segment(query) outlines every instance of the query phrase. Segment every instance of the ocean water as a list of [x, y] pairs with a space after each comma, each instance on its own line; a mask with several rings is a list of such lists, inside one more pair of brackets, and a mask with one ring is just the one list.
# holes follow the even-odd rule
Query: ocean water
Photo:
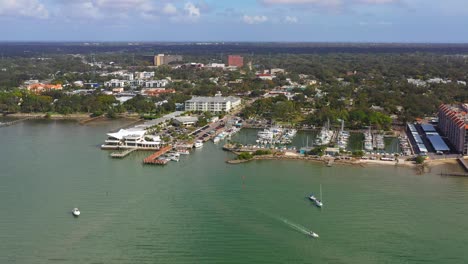
[[[165, 167], [145, 166], [141, 162], [148, 152], [136, 152], [124, 159], [111, 159], [108, 151], [99, 150], [99, 146], [106, 138], [105, 133], [124, 124], [118, 121], [81, 126], [75, 122], [33, 120], [0, 129], [0, 263], [360, 263], [468, 263], [468, 178], [440, 177], [436, 171], [421, 175], [408, 168], [377, 166], [362, 167], [344, 166], [325, 167], [319, 164], [296, 161], [259, 161], [237, 165], [229, 165], [224, 162], [233, 156], [221, 150], [221, 146], [209, 142], [189, 156], [182, 156], [180, 162], [172, 162]], [[319, 196], [320, 184], [322, 188], [323, 209], [317, 208], [305, 198], [311, 193]], [[83, 214], [77, 218], [72, 217], [70, 210], [78, 206]], [[319, 234], [321, 239], [313, 239], [305, 235], [311, 230]], [[240, 140], [249, 136], [249, 129], [236, 136]], [[300, 146], [304, 139], [303, 135], [295, 140]]]

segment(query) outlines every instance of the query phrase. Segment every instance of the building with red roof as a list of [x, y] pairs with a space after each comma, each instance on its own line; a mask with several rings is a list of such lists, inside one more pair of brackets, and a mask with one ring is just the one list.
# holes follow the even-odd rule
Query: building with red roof
[[52, 84], [34, 83], [32, 84], [31, 84], [26, 87], [28, 91], [30, 91], [36, 93], [40, 93], [53, 90], [62, 90], [63, 88], [61, 84], [55, 84], [57, 85]]

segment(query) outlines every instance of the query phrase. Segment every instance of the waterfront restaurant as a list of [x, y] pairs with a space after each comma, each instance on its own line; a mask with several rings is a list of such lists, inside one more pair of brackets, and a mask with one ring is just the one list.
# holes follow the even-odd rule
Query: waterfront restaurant
[[129, 148], [152, 149], [159, 149], [162, 143], [162, 139], [158, 136], [149, 135], [145, 135], [146, 131], [137, 129], [121, 129], [117, 132], [113, 133], [108, 133], [108, 138], [102, 146], [102, 148], [107, 148], [111, 149], [120, 148]]

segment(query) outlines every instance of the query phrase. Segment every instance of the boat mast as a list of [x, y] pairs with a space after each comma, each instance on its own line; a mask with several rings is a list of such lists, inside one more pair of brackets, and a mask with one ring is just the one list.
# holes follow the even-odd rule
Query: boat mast
[[320, 201], [322, 201], [323, 203], [322, 196], [322, 186], [320, 183]]

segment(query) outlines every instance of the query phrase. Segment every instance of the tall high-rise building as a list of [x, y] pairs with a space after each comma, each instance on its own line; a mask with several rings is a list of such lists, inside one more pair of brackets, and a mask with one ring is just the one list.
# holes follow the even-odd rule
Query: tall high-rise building
[[243, 67], [244, 63], [243, 61], [243, 57], [238, 55], [229, 55], [228, 58], [228, 66], [230, 66]]
[[444, 135], [456, 149], [456, 151], [464, 155], [468, 155], [468, 132], [467, 134], [468, 126], [468, 104], [463, 104], [459, 105], [440, 105], [438, 114], [439, 122], [439, 128]]
[[180, 55], [171, 55], [159, 54], [155, 56], [154, 57], [154, 64], [155, 66], [166, 65], [172, 62], [182, 61], [182, 56]]

